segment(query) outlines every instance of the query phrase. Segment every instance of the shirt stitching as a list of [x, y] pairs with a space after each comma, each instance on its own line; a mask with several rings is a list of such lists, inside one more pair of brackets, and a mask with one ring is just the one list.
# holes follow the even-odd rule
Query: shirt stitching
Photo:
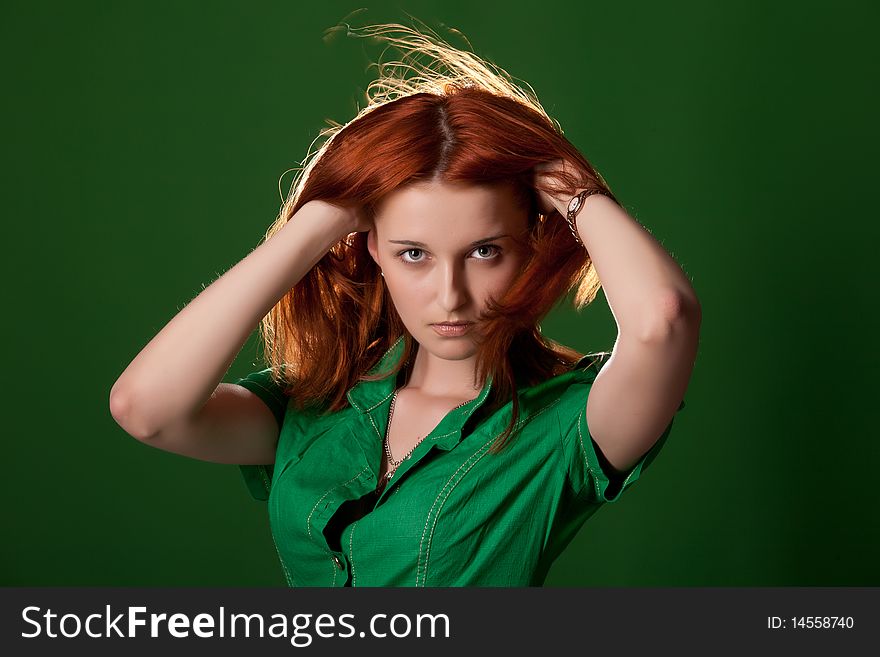
[[360, 477], [363, 473], [369, 469], [368, 465], [362, 469], [356, 476], [345, 482], [332, 487], [323, 494], [318, 500], [309, 514], [307, 521], [307, 529], [309, 537], [312, 538], [311, 527], [311, 519], [314, 512], [326, 496], [334, 490], [347, 485]]
[[[441, 509], [456, 486], [462, 481], [464, 477], [488, 451], [489, 446], [498, 436], [492, 436], [481, 448], [456, 470], [441, 490], [431, 508], [426, 519], [426, 523], [420, 543], [419, 556], [416, 574], [416, 586], [419, 586], [420, 573], [422, 569], [421, 565], [425, 536], [433, 513], [433, 522], [428, 540], [424, 550], [425, 561], [421, 587], [426, 585], [430, 552], [435, 528], [440, 516]], [[557, 399], [525, 418], [516, 423], [515, 430], [530, 421], [557, 404], [561, 400]], [[442, 495], [443, 499], [435, 514], [434, 510]], [[459, 473], [466, 465], [467, 469], [456, 479]]]
[[[312, 538], [311, 527], [311, 519], [314, 512], [325, 497], [331, 492], [337, 488], [342, 487], [359, 478], [369, 467], [367, 466], [360, 471], [357, 475], [346, 482], [336, 485], [325, 492], [319, 499], [309, 514], [307, 521], [307, 529], [309, 538]], [[336, 576], [338, 567], [334, 558], [335, 556], [332, 551], [328, 551], [328, 553], [331, 557], [331, 566], [333, 570], [333, 585], [335, 585]]]
[[[577, 428], [578, 437], [585, 466], [593, 481], [596, 492], [597, 499], [601, 501], [607, 501], [601, 491], [599, 484], [599, 480], [594, 469], [590, 465], [581, 429], [581, 424], [585, 415], [585, 410], [578, 419]], [[629, 483], [631, 478], [637, 469], [638, 463], [630, 472], [624, 480], [618, 491], [617, 496], [619, 497]], [[606, 478], [603, 472], [603, 478]]]
[[[416, 578], [416, 586], [418, 586], [421, 578], [423, 546], [425, 543], [425, 536], [428, 532], [428, 526], [431, 522], [432, 514], [434, 519], [427, 545], [424, 551], [425, 557], [425, 575], [421, 586], [425, 586], [424, 582], [427, 578], [427, 562], [434, 529], [442, 507], [442, 503], [434, 514], [434, 509], [446, 489], [461, 470], [467, 466], [465, 473], [484, 455], [491, 443], [496, 439], [493, 435], [480, 449], [459, 467], [446, 483], [439, 493], [427, 515], [422, 537], [420, 541], [419, 556], [417, 563]], [[443, 500], [444, 504], [448, 495]]]
[[295, 585], [292, 577], [284, 561], [281, 556], [273, 535], [272, 537], [273, 545], [275, 548], [276, 553], [280, 562], [287, 582], [289, 587], [294, 587]]
[[368, 417], [375, 431], [378, 438], [382, 439], [382, 435], [379, 431], [378, 427], [375, 422], [372, 415], [368, 414]]
[[[564, 470], [564, 479], [566, 483], [575, 495], [578, 495], [580, 491], [576, 489], [568, 472], [568, 459], [566, 455], [566, 436], [570, 434], [570, 431], [563, 431], [559, 430], [559, 436], [562, 459], [561, 460]], [[585, 411], [586, 403], [584, 403], [584, 413]]]
[[[594, 484], [596, 481], [593, 472], [586, 457], [586, 453], [580, 426], [582, 419], [585, 420], [586, 408], [586, 401], [580, 407], [578, 415], [575, 422], [581, 453], [585, 467], [588, 473], [593, 476]], [[581, 496], [585, 483], [576, 488], [575, 483], [567, 472], [566, 477], [569, 486], [576, 496]], [[565, 437], [571, 432], [560, 432], [560, 440], [562, 445], [564, 461], [567, 463], [567, 458], [565, 458]], [[592, 386], [587, 386], [588, 393]], [[598, 492], [598, 484], [596, 483], [597, 494]]]
[[373, 405], [365, 409], [365, 412], [368, 412], [376, 408], [381, 405], [387, 400], [394, 394], [394, 390], [390, 391], [384, 398]]
[[[251, 379], [245, 379], [247, 382], [256, 386], [269, 394], [273, 400], [280, 404], [284, 404], [285, 395], [280, 395], [275, 391], [263, 385], [259, 382], [255, 380]], [[247, 387], [240, 384], [236, 384], [242, 387]]]
[[352, 582], [352, 587], [356, 587], [356, 577], [354, 560], [353, 551], [353, 535], [354, 529], [358, 521], [352, 524], [350, 531], [349, 542], [349, 558], [351, 570]]
[[270, 480], [268, 476], [266, 466], [262, 465], [257, 466], [258, 471], [261, 476], [264, 487], [265, 492], [268, 493], [270, 492]]
[[[280, 553], [275, 537], [274, 528], [270, 527], [270, 537], [282, 568], [286, 580], [289, 587], [294, 587], [295, 585], [294, 581], [288, 568], [285, 563], [285, 562]], [[270, 494], [269, 501], [270, 504], [277, 502], [277, 496], [273, 499]], [[271, 506], [270, 508], [270, 518], [271, 516]]]
[[[384, 398], [373, 406], [367, 409], [362, 408], [352, 397], [351, 393], [353, 389], [348, 391], [347, 396], [351, 404], [360, 412], [365, 412], [373, 409], [380, 405], [393, 394], [393, 390]], [[382, 357], [377, 367], [390, 355], [405, 336], [401, 335], [395, 341], [386, 351]], [[364, 383], [363, 381], [358, 383]]]
[[580, 446], [585, 467], [593, 481], [596, 492], [597, 499], [601, 499], [601, 494], [598, 479], [595, 473], [589, 463], [581, 429], [581, 419], [579, 415], [577, 423], [577, 429], [578, 439]]

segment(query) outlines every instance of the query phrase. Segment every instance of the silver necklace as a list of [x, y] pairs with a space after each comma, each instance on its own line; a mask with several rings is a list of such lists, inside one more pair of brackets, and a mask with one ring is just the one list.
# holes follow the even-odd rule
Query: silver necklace
[[[410, 450], [399, 460], [395, 460], [391, 452], [388, 437], [393, 416], [397, 396], [400, 389], [396, 389], [391, 402], [389, 413], [389, 417], [383, 441], [385, 453], [387, 455], [390, 465], [388, 472], [381, 478], [376, 488], [376, 492], [380, 494], [384, 487], [393, 475], [399, 465], [409, 457], [415, 449], [427, 436], [419, 438]], [[473, 401], [473, 399], [469, 399], [450, 410], [455, 410]]]

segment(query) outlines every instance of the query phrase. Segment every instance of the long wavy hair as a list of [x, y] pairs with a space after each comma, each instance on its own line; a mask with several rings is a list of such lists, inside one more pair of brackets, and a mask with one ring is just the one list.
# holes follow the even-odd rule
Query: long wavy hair
[[[601, 284], [586, 249], [575, 241], [564, 219], [556, 211], [546, 216], [539, 213], [533, 171], [536, 165], [560, 158], [576, 165], [554, 176], [546, 192], [573, 194], [583, 188], [599, 188], [617, 202], [601, 175], [564, 136], [558, 123], [547, 115], [530, 86], [520, 87], [506, 72], [469, 51], [451, 46], [430, 29], [415, 29], [392, 23], [355, 28], [345, 25], [346, 35], [378, 39], [401, 52], [403, 60], [376, 64], [379, 75], [366, 89], [367, 105], [345, 125], [333, 122], [318, 135], [320, 146], [305, 157], [277, 218], [264, 236], [267, 241], [308, 201], [321, 200], [342, 206], [360, 204], [372, 217], [383, 197], [411, 183], [428, 180], [479, 185], [511, 184], [517, 200], [529, 209], [527, 258], [523, 269], [502, 298], [490, 301], [476, 355], [475, 381], [493, 380], [484, 413], [512, 403], [512, 418], [491, 449], [496, 454], [519, 428], [518, 385], [533, 385], [569, 370], [584, 355], [542, 336], [539, 323], [562, 297], [574, 290], [574, 307], [580, 309], [593, 301]], [[367, 233], [358, 231], [339, 241], [261, 320], [260, 333], [267, 362], [298, 408], [316, 404], [331, 413], [347, 407], [347, 391], [360, 380], [374, 380], [404, 371], [408, 381], [417, 345], [402, 323], [367, 246]], [[403, 357], [392, 370], [367, 375], [384, 353], [401, 337], [404, 341]]]

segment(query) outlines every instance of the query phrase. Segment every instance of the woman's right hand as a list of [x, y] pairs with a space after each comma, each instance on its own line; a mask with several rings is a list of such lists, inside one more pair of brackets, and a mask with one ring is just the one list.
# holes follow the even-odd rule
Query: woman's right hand
[[362, 205], [356, 204], [342, 205], [321, 200], [311, 200], [308, 204], [314, 204], [334, 218], [339, 234], [339, 239], [342, 239], [351, 233], [368, 231], [374, 229], [374, 223]]

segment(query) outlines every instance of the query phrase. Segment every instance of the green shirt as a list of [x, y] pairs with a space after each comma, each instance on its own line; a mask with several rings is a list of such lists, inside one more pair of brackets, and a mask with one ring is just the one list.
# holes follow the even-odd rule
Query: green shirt
[[[315, 410], [298, 411], [271, 378], [269, 368], [235, 381], [258, 395], [276, 415], [280, 428], [275, 464], [239, 466], [252, 496], [268, 503], [271, 532], [288, 586], [542, 586], [550, 567], [584, 523], [606, 502], [614, 502], [637, 480], [667, 440], [672, 421], [654, 445], [628, 473], [618, 479], [608, 477], [607, 463], [588, 432], [585, 410], [588, 393], [601, 365], [586, 356], [570, 371], [519, 391], [521, 428], [498, 455], [487, 451], [509, 422], [513, 408], [510, 402], [475, 426], [467, 421], [489, 396], [491, 379], [474, 400], [450, 412], [398, 467], [378, 498], [374, 495], [392, 394], [397, 386], [395, 375], [375, 382], [359, 382], [346, 393], [350, 406], [323, 417]], [[404, 351], [401, 338], [386, 353], [372, 372], [386, 370]]]

